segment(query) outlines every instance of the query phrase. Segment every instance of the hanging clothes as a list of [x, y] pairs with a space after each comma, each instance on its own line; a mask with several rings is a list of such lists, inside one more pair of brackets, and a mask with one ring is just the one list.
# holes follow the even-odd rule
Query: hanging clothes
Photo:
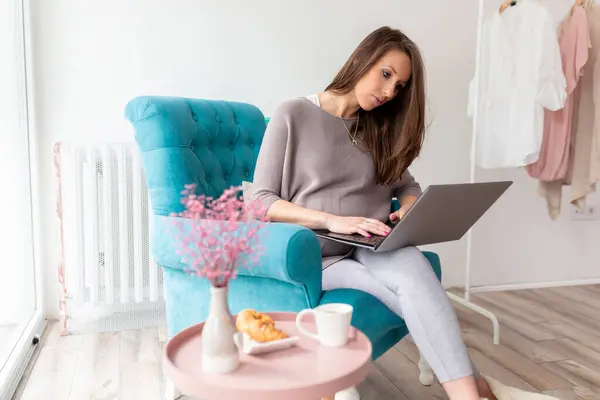
[[530, 176], [548, 182], [559, 181], [565, 178], [569, 162], [569, 152], [572, 128], [572, 122], [574, 98], [573, 94], [578, 84], [583, 68], [588, 60], [590, 44], [590, 36], [585, 8], [576, 5], [568, 17], [563, 21], [559, 35], [559, 43], [563, 69], [567, 84], [567, 98], [564, 108], [555, 111], [545, 110], [544, 115], [544, 125], [542, 146], [539, 158], [536, 162], [528, 165], [526, 169]]
[[[543, 156], [545, 151], [555, 152], [554, 157], [540, 158], [537, 164], [527, 167], [529, 174], [540, 179], [538, 186], [538, 193], [545, 198], [550, 219], [555, 220], [560, 215], [562, 200], [562, 190], [564, 185], [571, 185], [571, 203], [583, 208], [585, 196], [593, 190], [594, 185], [590, 185], [590, 178], [592, 158], [592, 143], [594, 127], [594, 90], [594, 81], [600, 82], [600, 74], [597, 79], [595, 71], [600, 64], [596, 63], [595, 53], [600, 49], [600, 39], [594, 31], [600, 28], [600, 24], [594, 23], [597, 7], [587, 13], [584, 7], [576, 7], [571, 15], [567, 17], [561, 26], [561, 49], [566, 73], [571, 91], [564, 110], [571, 112], [571, 116], [548, 112], [551, 123], [544, 132]], [[567, 159], [559, 160], [557, 155], [563, 156]], [[569, 125], [558, 125], [565, 122]], [[560, 141], [567, 140], [566, 144]], [[542, 164], [543, 159], [547, 164]]]
[[592, 46], [595, 46], [593, 52], [594, 57], [593, 72], [593, 80], [592, 84], [593, 90], [592, 96], [593, 100], [593, 110], [587, 118], [593, 119], [592, 139], [590, 167], [589, 166], [590, 174], [588, 180], [588, 188], [594, 190], [598, 182], [600, 182], [600, 5], [594, 5], [589, 13], [589, 18], [591, 22], [591, 35], [593, 39]]
[[547, 199], [549, 217], [554, 220], [559, 216], [562, 200], [562, 190], [564, 185], [571, 185], [570, 203], [581, 210], [585, 207], [585, 202], [587, 195], [594, 192], [597, 184], [600, 180], [600, 6], [590, 4], [587, 8], [590, 45], [588, 61], [583, 69], [583, 74], [574, 95], [574, 114], [571, 139], [569, 168], [563, 181], [549, 182], [539, 182], [539, 193]]
[[590, 33], [591, 45], [588, 62], [584, 70], [578, 102], [578, 113], [573, 127], [575, 135], [574, 155], [569, 174], [572, 190], [570, 202], [582, 210], [584, 206], [586, 196], [595, 191], [595, 186], [600, 180], [600, 6], [592, 5], [588, 12], [588, 24]]
[[559, 47], [553, 17], [548, 9], [532, 0], [522, 1], [502, 12], [498, 10], [484, 22], [482, 33], [481, 56], [469, 90], [468, 116], [472, 116], [477, 109], [476, 140], [476, 163], [483, 168], [523, 167], [536, 161], [539, 156], [543, 135], [544, 109], [557, 110], [563, 108], [566, 100], [566, 81], [562, 68]]
[[586, 13], [588, 14], [589, 17], [591, 9], [595, 6], [595, 0], [586, 0], [585, 3], [584, 8], [586, 9]]

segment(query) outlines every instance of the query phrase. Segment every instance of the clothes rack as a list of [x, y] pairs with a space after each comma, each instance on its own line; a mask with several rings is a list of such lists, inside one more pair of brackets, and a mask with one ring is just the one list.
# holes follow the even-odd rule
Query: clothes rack
[[[466, 264], [464, 295], [462, 297], [450, 292], [446, 292], [450, 299], [486, 317], [491, 320], [493, 327], [493, 343], [498, 346], [500, 342], [500, 329], [497, 317], [490, 311], [471, 302], [471, 273], [472, 233], [472, 227], [467, 233]], [[474, 99], [475, 104], [478, 104], [479, 96], [479, 75], [481, 51], [482, 34], [483, 26], [484, 0], [479, 0], [478, 9], [477, 35], [476, 54], [476, 79]], [[478, 119], [478, 107], [474, 107], [472, 123], [472, 133], [470, 159], [470, 182], [474, 184], [476, 165], [475, 157], [476, 151], [476, 130]]]
[[[472, 246], [472, 228], [467, 233], [467, 240], [464, 293], [462, 297], [448, 291], [447, 294], [450, 299], [486, 317], [491, 320], [493, 327], [493, 343], [498, 346], [500, 342], [500, 329], [497, 317], [490, 311], [471, 302], [471, 286]], [[476, 81], [474, 97], [474, 103], [478, 105], [479, 97], [479, 75], [482, 38], [484, 7], [484, 0], [478, 0], [477, 42], [476, 47]], [[476, 163], [475, 159], [476, 149], [476, 129], [478, 121], [478, 107], [474, 107], [472, 122], [472, 134], [470, 158], [470, 182], [474, 184], [475, 180]], [[589, 12], [590, 8], [595, 4], [595, 0], [575, 0], [573, 5], [582, 6]], [[505, 1], [503, 6], [507, 7], [514, 6], [516, 2], [512, 1]]]

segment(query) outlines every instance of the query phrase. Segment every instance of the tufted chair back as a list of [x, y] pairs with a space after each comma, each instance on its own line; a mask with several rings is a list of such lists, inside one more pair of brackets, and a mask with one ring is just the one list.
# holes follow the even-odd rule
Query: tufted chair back
[[181, 199], [181, 191], [186, 184], [196, 184], [198, 188], [197, 193], [214, 197], [218, 196], [228, 187], [240, 185], [242, 181], [251, 181], [266, 125], [264, 116], [258, 108], [249, 104], [235, 102], [156, 96], [143, 96], [135, 98], [128, 103], [125, 109], [125, 117], [132, 124], [136, 141], [139, 147], [147, 185], [154, 214], [165, 215], [182, 210]]

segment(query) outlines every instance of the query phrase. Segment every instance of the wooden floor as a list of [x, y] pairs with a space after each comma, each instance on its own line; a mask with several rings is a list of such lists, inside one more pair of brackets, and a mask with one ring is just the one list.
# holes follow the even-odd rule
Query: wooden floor
[[[460, 306], [454, 305], [461, 323], [464, 338], [474, 362], [481, 371], [507, 384], [531, 391], [549, 394], [564, 400], [581, 399], [600, 400], [600, 285], [476, 294], [473, 301], [496, 313], [501, 323], [501, 346], [494, 346], [491, 339], [491, 324], [488, 319]], [[50, 329], [34, 366], [25, 376], [15, 399], [79, 400], [92, 399], [160, 400], [163, 384], [160, 362], [161, 344], [165, 339], [163, 331], [154, 329], [79, 336], [60, 337], [55, 326]], [[441, 387], [436, 381], [430, 388], [419, 385], [417, 368], [418, 354], [411, 340], [407, 338], [377, 360], [372, 373], [359, 387], [363, 400], [400, 400], [447, 399]]]

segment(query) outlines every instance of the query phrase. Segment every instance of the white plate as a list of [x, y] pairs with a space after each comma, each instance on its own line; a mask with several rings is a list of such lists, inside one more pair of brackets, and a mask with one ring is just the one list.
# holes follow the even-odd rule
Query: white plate
[[298, 341], [299, 337], [293, 336], [283, 339], [266, 342], [258, 342], [253, 340], [246, 334], [238, 331], [234, 336], [234, 341], [239, 350], [246, 354], [258, 354], [270, 352], [285, 349], [291, 347]]

